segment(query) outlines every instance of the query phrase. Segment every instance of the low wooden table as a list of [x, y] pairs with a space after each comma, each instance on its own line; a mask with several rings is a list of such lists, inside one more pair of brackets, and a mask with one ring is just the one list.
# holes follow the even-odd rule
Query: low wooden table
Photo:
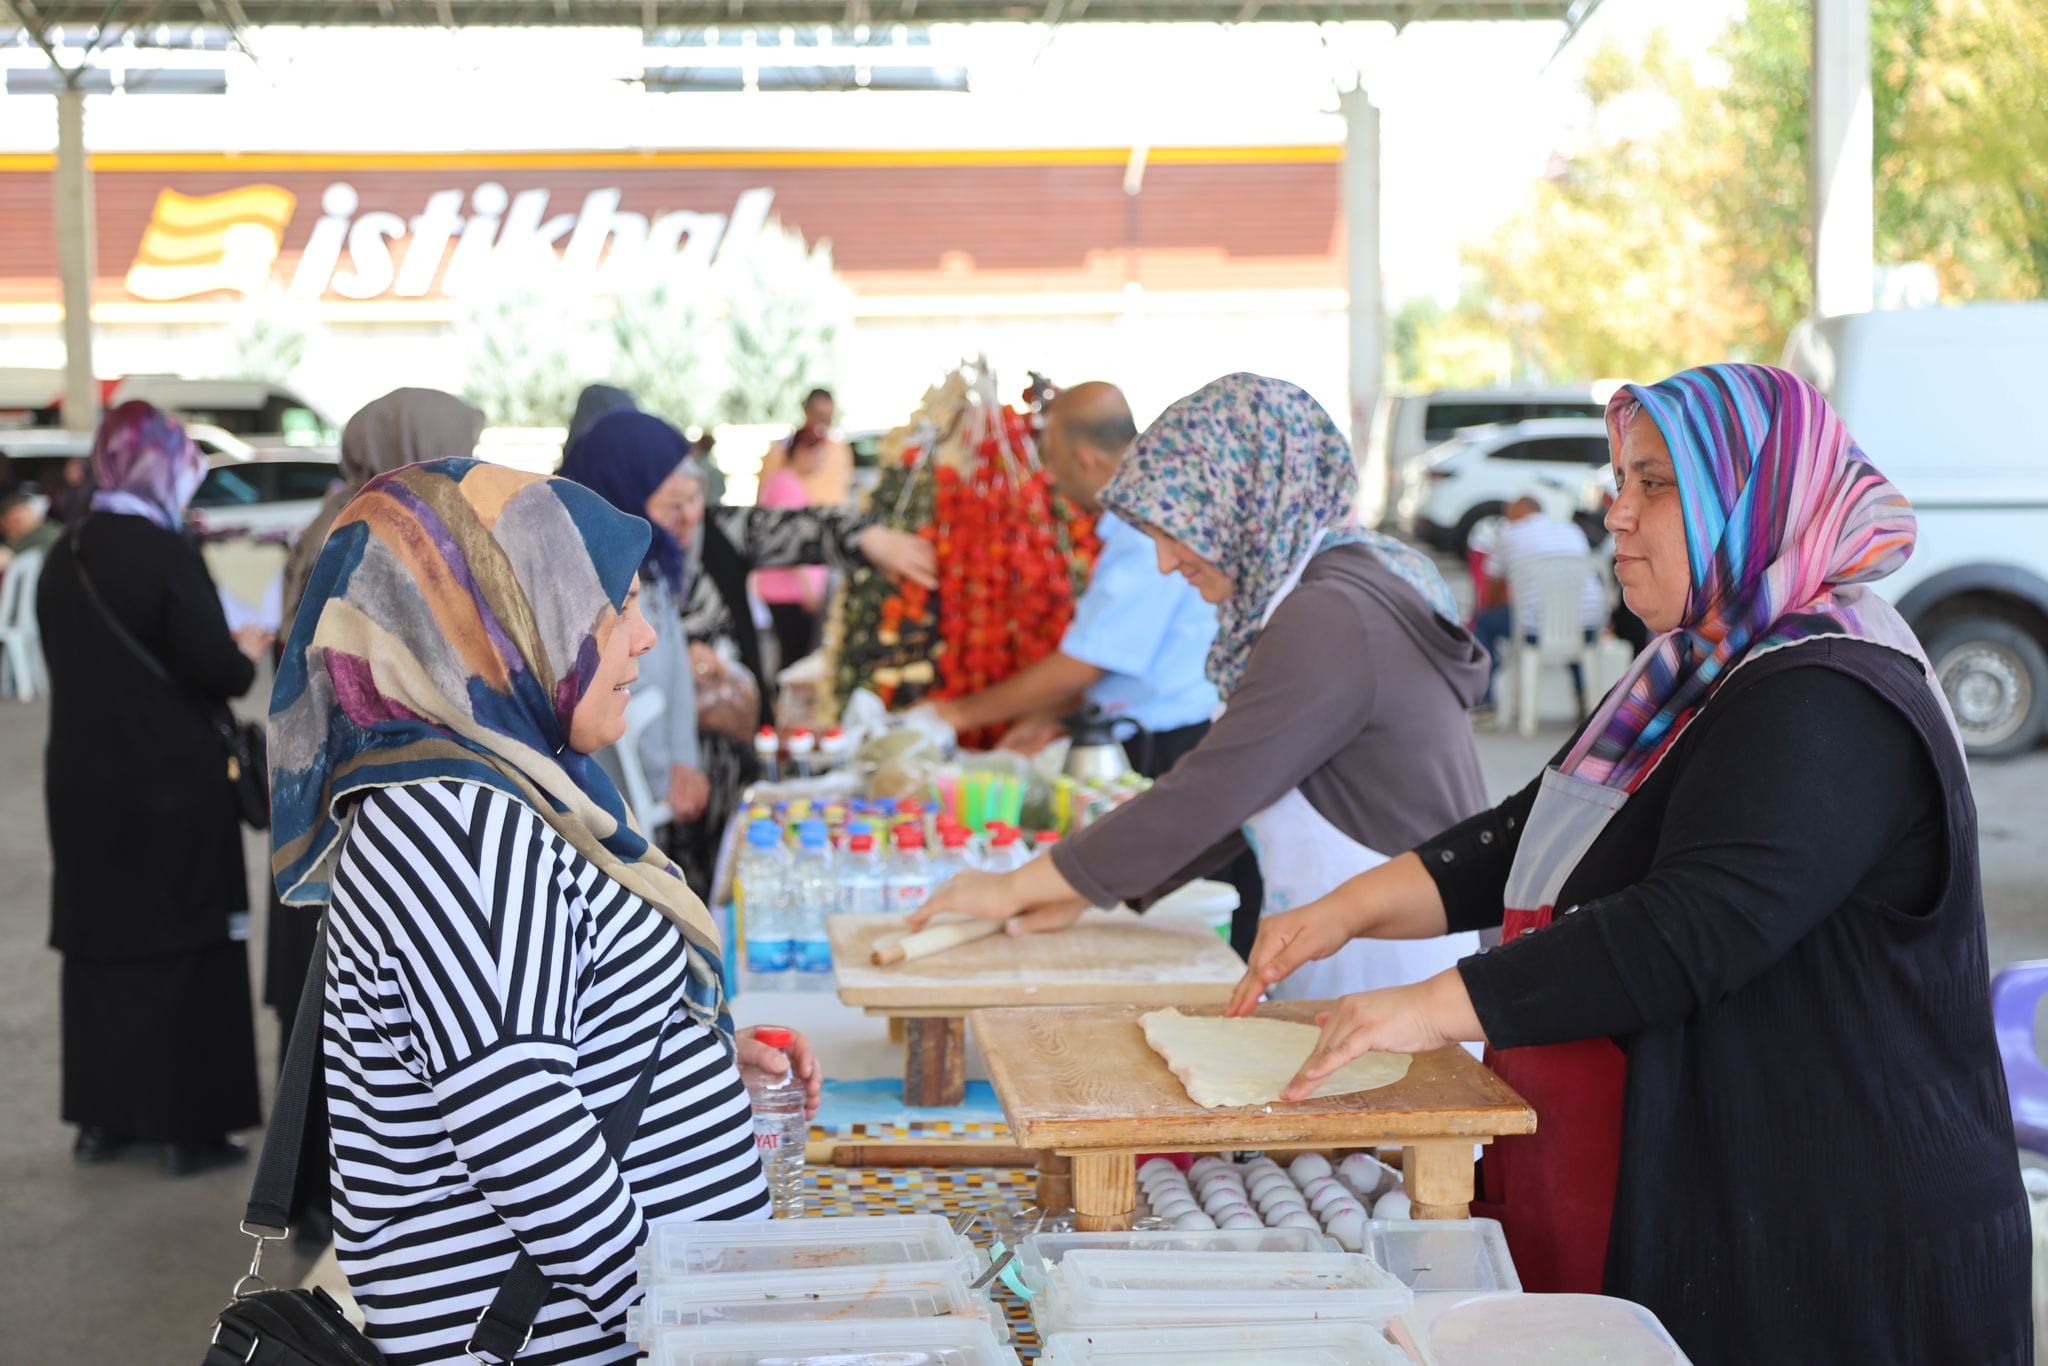
[[827, 920], [838, 992], [842, 1002], [890, 1019], [892, 1038], [901, 1024], [906, 1050], [904, 1103], [916, 1106], [956, 1106], [964, 1100], [966, 1019], [972, 1011], [995, 1006], [1130, 1004], [1189, 1007], [1222, 1004], [1242, 975], [1245, 965], [1212, 929], [1149, 920], [1126, 911], [1090, 911], [1068, 931], [1012, 938], [1002, 933], [911, 962], [877, 968], [869, 959], [876, 940], [903, 931], [902, 916], [835, 916]]
[[[1403, 1081], [1377, 1090], [1269, 1106], [1209, 1109], [1196, 1104], [1146, 1040], [1138, 1019], [1150, 1007], [1122, 1006], [977, 1010], [971, 1018], [1016, 1144], [1071, 1161], [1070, 1175], [1057, 1161], [1042, 1165], [1041, 1198], [1055, 1200], [1062, 1183], [1070, 1178], [1078, 1228], [1126, 1229], [1136, 1208], [1135, 1157], [1142, 1152], [1328, 1149], [1394, 1145], [1403, 1148], [1406, 1185], [1416, 1219], [1466, 1218], [1474, 1187], [1473, 1144], [1535, 1131], [1536, 1114], [1514, 1091], [1460, 1047], [1418, 1055]], [[1329, 1002], [1282, 1002], [1263, 1005], [1260, 1014], [1309, 1022]]]

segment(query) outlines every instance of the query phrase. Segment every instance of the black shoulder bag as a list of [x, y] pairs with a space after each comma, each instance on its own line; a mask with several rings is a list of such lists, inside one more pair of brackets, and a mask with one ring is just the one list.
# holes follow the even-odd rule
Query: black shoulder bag
[[[224, 703], [206, 705], [209, 722], [219, 736], [226, 754], [226, 775], [236, 797], [241, 820], [255, 831], [267, 830], [271, 822], [266, 732], [260, 722], [238, 720]], [[118, 641], [157, 679], [177, 691], [185, 691], [156, 657], [133, 636], [101, 597], [84, 563], [79, 527], [69, 533], [70, 546], [79, 581], [89, 601]]]
[[[289, 1043], [276, 1099], [240, 1230], [257, 1244], [247, 1272], [235, 1285], [229, 1305], [220, 1313], [202, 1366], [382, 1366], [382, 1356], [323, 1289], [278, 1289], [262, 1278], [260, 1267], [264, 1244], [288, 1236], [288, 1218], [321, 1036], [327, 956], [327, 928], [323, 917]], [[515, 1366], [553, 1285], [532, 1258], [521, 1253], [475, 1328], [465, 1350], [471, 1360], [490, 1366]], [[605, 1115], [599, 1127], [607, 1150], [616, 1160], [631, 1142], [660, 1064], [666, 1037], [665, 1029], [630, 1091]]]

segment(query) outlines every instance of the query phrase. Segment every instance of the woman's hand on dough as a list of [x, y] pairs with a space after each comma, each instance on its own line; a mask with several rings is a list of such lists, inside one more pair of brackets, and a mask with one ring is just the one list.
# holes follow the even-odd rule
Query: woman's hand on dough
[[1422, 1053], [1465, 1041], [1483, 1041], [1484, 1037], [1460, 973], [1454, 967], [1416, 984], [1344, 996], [1333, 1009], [1316, 1016], [1322, 1034], [1299, 1072], [1281, 1093], [1285, 1101], [1307, 1100], [1317, 1084], [1346, 1063], [1370, 1051]]
[[1252, 1014], [1264, 993], [1304, 964], [1330, 957], [1352, 941], [1353, 932], [1329, 897], [1292, 910], [1262, 917], [1246, 971], [1226, 1005], [1225, 1016], [1244, 1016]]
[[1017, 915], [1027, 907], [1008, 874], [969, 870], [954, 875], [934, 891], [921, 908], [909, 917], [907, 926], [912, 932], [923, 928], [934, 918], [941, 915], [1001, 920]]
[[755, 1037], [758, 1025], [737, 1030], [736, 1047], [743, 1081], [751, 1085], [755, 1082], [779, 1078], [793, 1069], [805, 1088], [807, 1119], [814, 1119], [820, 1106], [823, 1075], [821, 1066], [811, 1044], [803, 1033], [792, 1030], [793, 1040], [787, 1049], [778, 1049], [762, 1043]]

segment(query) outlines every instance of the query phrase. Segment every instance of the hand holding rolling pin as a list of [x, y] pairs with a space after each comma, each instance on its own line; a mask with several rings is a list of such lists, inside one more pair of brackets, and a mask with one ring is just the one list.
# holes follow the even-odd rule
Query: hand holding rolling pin
[[1088, 903], [1060, 874], [1048, 854], [1041, 854], [1019, 869], [1003, 874], [969, 870], [956, 875], [937, 888], [922, 908], [909, 918], [908, 929], [921, 931], [937, 917], [947, 916], [1006, 922], [1003, 929], [1012, 936], [1066, 929], [1079, 919]]

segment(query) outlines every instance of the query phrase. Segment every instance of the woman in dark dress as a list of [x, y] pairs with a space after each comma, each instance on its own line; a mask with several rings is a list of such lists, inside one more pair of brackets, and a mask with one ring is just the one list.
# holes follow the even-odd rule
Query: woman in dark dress
[[53, 864], [51, 945], [62, 954], [63, 1118], [80, 1127], [75, 1151], [82, 1161], [107, 1160], [135, 1141], [163, 1145], [166, 1170], [182, 1175], [244, 1155], [227, 1134], [260, 1124], [246, 937], [249, 905], [239, 815], [216, 722], [250, 686], [270, 637], [257, 629], [231, 634], [200, 552], [178, 531], [188, 502], [204, 474], [203, 457], [176, 422], [144, 402], [130, 402], [105, 415], [92, 452], [93, 511], [80, 527], [52, 550], [39, 586], [37, 608], [53, 693], [45, 782]]
[[1990, 1010], [1975, 812], [1959, 739], [1924, 654], [1896, 610], [1861, 586], [1904, 563], [1916, 534], [1911, 508], [1863, 455], [1819, 392], [1786, 371], [1720, 364], [1619, 392], [1607, 413], [1621, 495], [1608, 516], [1627, 602], [1657, 635], [1585, 729], [1529, 788], [1315, 903], [1266, 921], [1231, 1009], [1248, 1012], [1266, 983], [1356, 937], [1394, 938], [1500, 924], [1506, 941], [1419, 985], [1343, 998], [1289, 1096], [1367, 1049], [1416, 1052], [1454, 1041], [1487, 1040], [1495, 1069], [1537, 1109], [1539, 1131], [1489, 1148], [1479, 1212], [1501, 1217], [1526, 1289], [1616, 1294], [1654, 1310], [1694, 1361], [2019, 1366], [2030, 1363], [2030, 1229]]

